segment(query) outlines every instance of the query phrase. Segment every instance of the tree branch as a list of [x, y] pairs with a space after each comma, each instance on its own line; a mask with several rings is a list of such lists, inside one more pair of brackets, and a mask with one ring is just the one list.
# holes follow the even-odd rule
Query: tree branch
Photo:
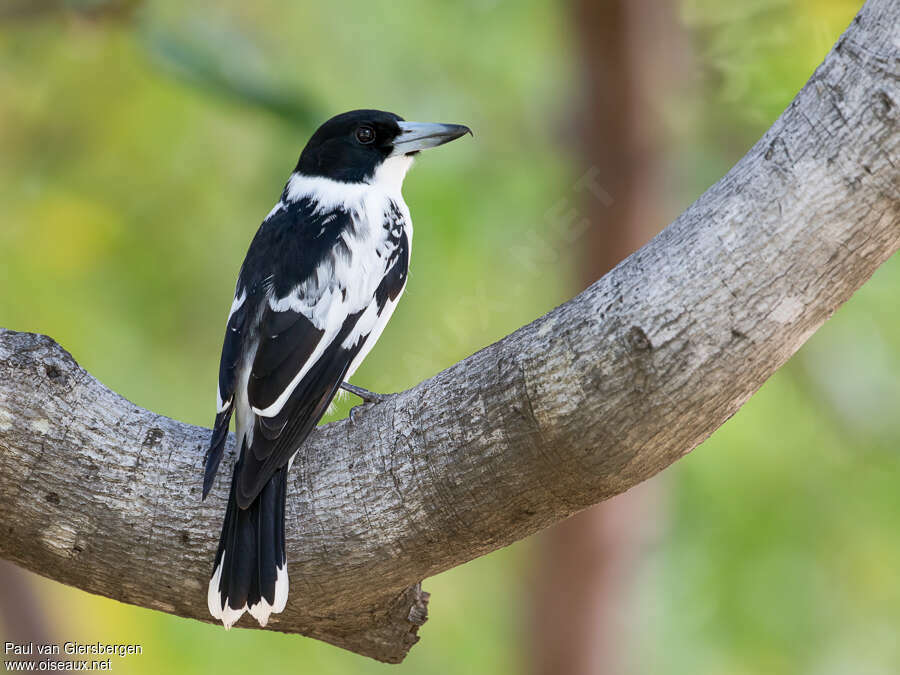
[[[870, 0], [822, 65], [771, 129], [730, 172], [657, 237], [572, 301], [423, 383], [357, 415], [354, 426], [344, 420], [322, 427], [302, 449], [292, 472], [288, 509], [288, 554], [292, 586], [288, 608], [272, 620], [276, 630], [303, 633], [384, 661], [401, 661], [427, 614], [418, 581], [519, 539], [651, 477], [696, 446], [729, 417], [900, 245], [900, 184], [897, 123], [900, 112], [900, 5], [890, 0]], [[49, 338], [3, 330], [0, 343], [0, 556], [51, 578], [129, 603], [207, 621], [206, 585], [228, 489], [223, 477], [206, 503], [199, 502], [202, 459], [209, 432], [142, 410], [101, 385]]]

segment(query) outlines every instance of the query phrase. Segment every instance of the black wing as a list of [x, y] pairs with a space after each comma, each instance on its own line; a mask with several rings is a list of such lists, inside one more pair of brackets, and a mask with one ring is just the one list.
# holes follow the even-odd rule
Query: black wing
[[[252, 439], [239, 476], [236, 493], [239, 505], [250, 504], [276, 470], [286, 464], [325, 413], [354, 359], [365, 345], [371, 329], [351, 343], [345, 342], [363, 317], [379, 319], [389, 299], [396, 300], [406, 283], [409, 258], [409, 241], [401, 225], [396, 226], [386, 231], [387, 238], [378, 257], [383, 263], [380, 281], [368, 303], [361, 307], [349, 308], [336, 332], [318, 328], [305, 314], [287, 309], [275, 311], [270, 304], [265, 308], [261, 322], [260, 339], [248, 384], [248, 398], [255, 411], [264, 411], [278, 401], [301, 373], [300, 380], [274, 416], [255, 415]], [[335, 279], [329, 293], [332, 301], [345, 291], [353, 279]], [[333, 255], [349, 255], [338, 240]]]
[[289, 292], [291, 280], [296, 280], [298, 270], [302, 278], [309, 275], [321, 261], [339, 242], [341, 233], [350, 222], [350, 214], [340, 211], [323, 214], [316, 208], [316, 204], [307, 199], [286, 205], [284, 197], [263, 222], [254, 237], [239, 273], [232, 310], [227, 323], [220, 363], [218, 391], [218, 405], [213, 432], [206, 455], [203, 490], [204, 500], [210, 490], [224, 452], [230, 421], [234, 411], [234, 396], [237, 385], [238, 368], [249, 348], [255, 332], [253, 324], [259, 312], [260, 304], [269, 292], [283, 295]]
[[248, 314], [250, 310], [248, 306], [256, 304], [247, 295], [246, 289], [239, 281], [235, 299], [236, 308], [232, 311], [228, 319], [220, 362], [218, 389], [218, 407], [209, 448], [206, 455], [202, 495], [202, 499], [206, 498], [210, 490], [224, 452], [230, 422], [234, 408], [234, 394], [236, 383], [236, 373], [242, 354]]
[[[352, 361], [364, 343], [364, 338], [348, 349], [341, 346], [365, 310], [348, 315], [333, 338], [314, 355], [324, 336], [324, 331], [317, 328], [302, 314], [288, 310], [278, 313], [267, 306], [261, 325], [261, 339], [248, 384], [248, 398], [254, 410], [263, 410], [274, 404], [305, 366], [306, 371], [277, 414], [270, 416], [255, 415], [252, 442], [245, 449], [243, 464], [238, 476], [236, 494], [239, 506], [245, 508], [253, 501], [277, 469], [285, 465], [324, 414], [341, 384]], [[276, 330], [286, 324], [290, 325], [283, 333]]]

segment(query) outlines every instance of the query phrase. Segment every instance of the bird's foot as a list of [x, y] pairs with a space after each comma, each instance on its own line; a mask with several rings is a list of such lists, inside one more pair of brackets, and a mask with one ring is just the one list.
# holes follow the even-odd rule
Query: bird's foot
[[351, 384], [347, 382], [342, 382], [341, 388], [353, 394], [363, 400], [363, 406], [355, 406], [350, 409], [349, 413], [349, 417], [351, 424], [355, 424], [355, 420], [354, 416], [357, 408], [370, 404], [378, 404], [386, 399], [385, 395], [378, 394], [357, 386]]

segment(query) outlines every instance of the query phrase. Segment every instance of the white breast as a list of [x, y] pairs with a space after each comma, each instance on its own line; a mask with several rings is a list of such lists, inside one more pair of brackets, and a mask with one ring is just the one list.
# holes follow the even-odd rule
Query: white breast
[[[381, 264], [381, 271], [374, 285], [370, 287], [369, 303], [355, 330], [345, 341], [343, 346], [350, 347], [363, 338], [364, 343], [351, 363], [346, 376], [348, 380], [356, 371], [378, 340], [392, 315], [405, 289], [406, 282], [395, 299], [388, 298], [385, 306], [379, 314], [377, 305], [374, 299], [375, 290], [386, 270], [385, 266], [395, 246], [389, 240], [388, 231], [382, 226], [384, 214], [390, 211], [388, 202], [370, 204], [368, 223], [377, 223], [376, 227], [380, 232], [373, 239], [377, 240], [376, 248], [378, 260]], [[392, 199], [400, 211], [402, 219], [400, 226], [407, 241], [407, 249], [411, 257], [413, 228], [408, 208], [400, 195]], [[379, 215], [373, 220], [375, 211]]]

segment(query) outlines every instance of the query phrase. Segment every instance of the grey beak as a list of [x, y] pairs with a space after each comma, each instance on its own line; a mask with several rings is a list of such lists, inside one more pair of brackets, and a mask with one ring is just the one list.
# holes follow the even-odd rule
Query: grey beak
[[404, 121], [398, 123], [401, 130], [400, 134], [394, 139], [392, 156], [403, 155], [438, 146], [458, 138], [468, 133], [472, 134], [471, 130], [464, 125], [450, 124], [409, 122]]

